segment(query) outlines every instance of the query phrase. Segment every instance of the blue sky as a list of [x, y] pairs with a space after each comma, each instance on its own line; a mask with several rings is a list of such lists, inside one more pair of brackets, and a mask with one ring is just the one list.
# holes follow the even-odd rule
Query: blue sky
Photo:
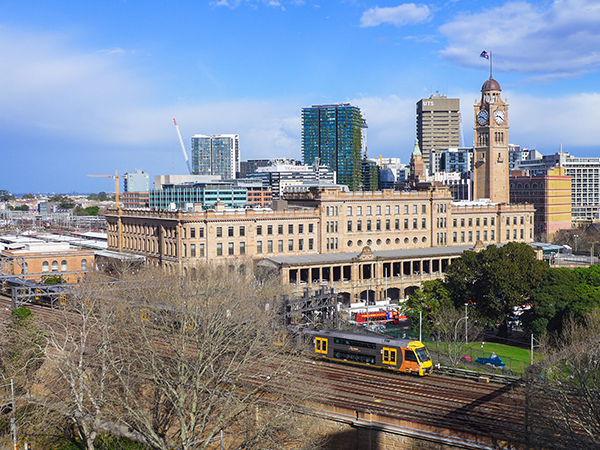
[[154, 175], [187, 172], [172, 119], [177, 118], [188, 150], [192, 134], [239, 133], [242, 159], [278, 157], [301, 158], [301, 108], [315, 104], [348, 102], [361, 108], [368, 123], [369, 156], [399, 157], [407, 163], [415, 139], [415, 103], [436, 92], [461, 99], [465, 145], [473, 145], [473, 105], [489, 72], [488, 62], [479, 56], [482, 50], [492, 51], [494, 75], [510, 105], [510, 142], [551, 154], [560, 148], [579, 156], [600, 156], [597, 131], [600, 127], [600, 1], [591, 0], [482, 2], [473, 0], [406, 4], [395, 1], [229, 0], [203, 1], [105, 0], [101, 2], [65, 0], [46, 1], [4, 0], [0, 5], [0, 141], [2, 169], [0, 188], [15, 192], [93, 192], [114, 190], [113, 180], [85, 176], [142, 169]]

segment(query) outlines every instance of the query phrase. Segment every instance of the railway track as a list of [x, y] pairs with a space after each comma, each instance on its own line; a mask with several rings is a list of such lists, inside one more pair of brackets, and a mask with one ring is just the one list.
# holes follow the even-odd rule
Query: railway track
[[[298, 356], [300, 369], [307, 374], [308, 380], [316, 389], [318, 399], [322, 404], [345, 410], [367, 412], [396, 421], [402, 421], [451, 430], [456, 432], [498, 437], [509, 436], [523, 436], [526, 431], [525, 399], [516, 386], [496, 383], [484, 383], [434, 374], [424, 377], [322, 361]], [[29, 306], [39, 324], [50, 328], [65, 312], [33, 304]], [[10, 314], [11, 297], [0, 296], [0, 314], [4, 318]], [[264, 376], [268, 374], [268, 367], [260, 367], [260, 373]]]

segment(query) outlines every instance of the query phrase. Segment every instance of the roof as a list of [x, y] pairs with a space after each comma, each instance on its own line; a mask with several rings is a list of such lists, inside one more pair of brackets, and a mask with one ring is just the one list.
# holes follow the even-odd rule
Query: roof
[[318, 336], [329, 337], [335, 337], [344, 340], [352, 341], [352, 340], [384, 345], [394, 345], [402, 347], [407, 347], [410, 342], [415, 342], [415, 340], [393, 338], [388, 336], [370, 335], [366, 334], [345, 332], [333, 330], [325, 330], [321, 331], [315, 330], [304, 330], [304, 333]]
[[[333, 253], [309, 255], [283, 256], [278, 256], [268, 257], [262, 260], [258, 265], [267, 265], [270, 263], [277, 266], [282, 265], [305, 265], [331, 263], [349, 263], [361, 256], [361, 252], [349, 252], [347, 253]], [[459, 255], [468, 250], [472, 250], [473, 246], [467, 246], [437, 247], [431, 248], [409, 249], [402, 249], [378, 251], [372, 251], [373, 257], [368, 260], [407, 259], [440, 256], [454, 256]]]
[[481, 90], [482, 92], [486, 91], [497, 90], [501, 90], [501, 88], [498, 82], [492, 78], [490, 77], [483, 85]]

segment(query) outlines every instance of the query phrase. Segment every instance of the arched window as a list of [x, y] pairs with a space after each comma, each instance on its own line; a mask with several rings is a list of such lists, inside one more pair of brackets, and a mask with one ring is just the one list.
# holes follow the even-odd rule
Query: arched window
[[57, 272], [58, 270], [58, 263], [57, 261], [53, 261], [52, 264], [52, 270], [53, 272]]
[[87, 266], [88, 264], [86, 259], [82, 259], [81, 262], [81, 269], [83, 270], [87, 270]]
[[66, 260], [62, 260], [61, 263], [61, 271], [67, 271], [68, 269], [68, 265]]
[[43, 261], [42, 268], [42, 272], [48, 272], [49, 270], [49, 265], [48, 261]]

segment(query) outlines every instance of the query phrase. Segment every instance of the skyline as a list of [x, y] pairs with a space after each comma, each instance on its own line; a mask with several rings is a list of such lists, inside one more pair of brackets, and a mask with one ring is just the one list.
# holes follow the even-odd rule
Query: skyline
[[488, 9], [473, 1], [416, 3], [342, 1], [330, 4], [299, 0], [259, 0], [182, 1], [172, 6], [154, 1], [116, 1], [100, 4], [8, 0], [0, 6], [0, 80], [5, 88], [0, 94], [3, 173], [0, 188], [15, 192], [111, 192], [115, 181], [104, 178], [88, 178], [86, 174], [110, 174], [144, 170], [151, 175], [188, 173], [172, 119], [176, 117], [189, 155], [192, 134], [239, 134], [241, 160], [283, 157], [301, 159], [301, 109], [318, 104], [349, 103], [360, 108], [368, 122], [367, 145], [370, 157], [399, 157], [408, 164], [416, 135], [416, 102], [437, 92], [461, 100], [465, 146], [473, 144], [473, 105], [480, 99], [480, 88], [489, 76], [489, 62], [478, 55], [483, 51], [492, 51], [494, 75], [510, 108], [510, 142], [551, 155], [561, 148], [575, 156], [600, 156], [595, 129], [600, 122], [599, 53], [595, 50], [600, 40], [600, 5], [590, 0], [504, 2]]

